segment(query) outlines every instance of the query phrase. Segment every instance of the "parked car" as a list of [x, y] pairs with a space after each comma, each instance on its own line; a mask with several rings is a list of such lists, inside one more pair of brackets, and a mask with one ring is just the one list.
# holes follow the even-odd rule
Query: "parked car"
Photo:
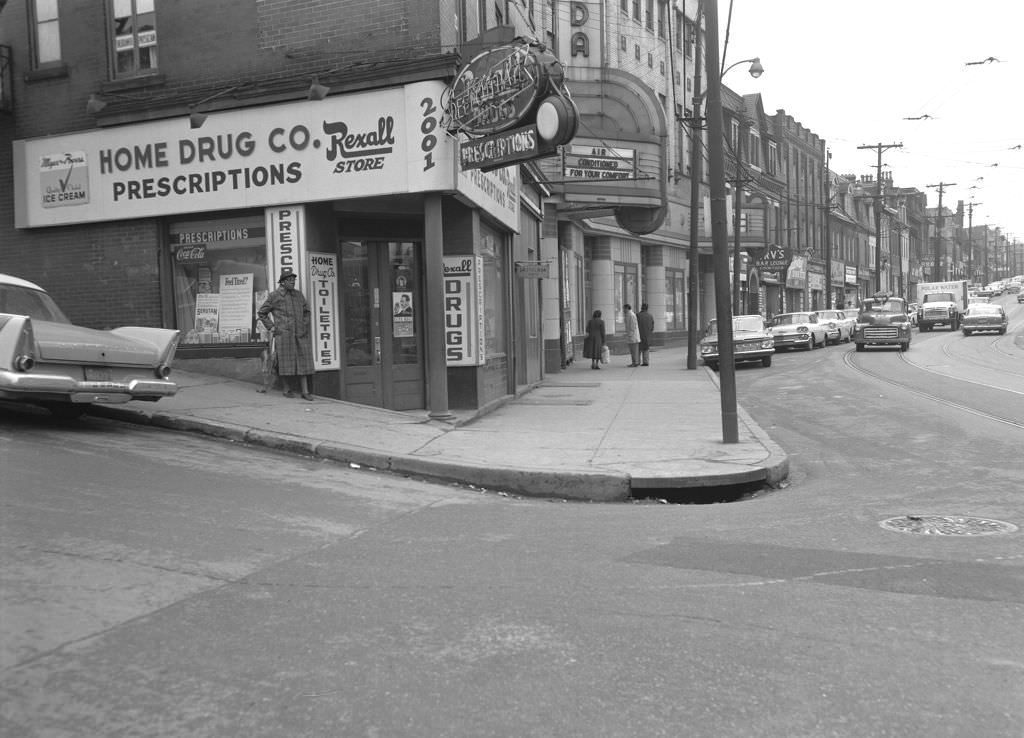
[[968, 336], [974, 333], [986, 331], [994, 331], [1005, 335], [1008, 325], [1008, 318], [1002, 306], [998, 304], [975, 304], [970, 306], [963, 316], [961, 322], [961, 328], [963, 335]]
[[840, 310], [819, 310], [818, 315], [819, 323], [823, 324], [826, 330], [826, 341], [835, 344], [842, 342], [850, 342], [852, 337], [856, 322], [855, 318]]
[[109, 330], [97, 330], [73, 325], [43, 288], [29, 281], [0, 273], [0, 399], [45, 407], [59, 417], [78, 417], [92, 404], [119, 404], [134, 400], [155, 401], [176, 393], [177, 385], [168, 378], [180, 331], [150, 327], [122, 327]]
[[1020, 303], [1024, 303], [1024, 291], [1018, 293], [1017, 298], [1017, 302]]
[[770, 324], [770, 329], [775, 341], [775, 348], [802, 348], [808, 350], [826, 345], [826, 328], [820, 323], [816, 312], [793, 312], [777, 314], [773, 317]]
[[[733, 350], [735, 363], [758, 361], [765, 367], [770, 367], [775, 350], [773, 336], [768, 330], [762, 315], [733, 315]], [[720, 363], [717, 324], [717, 320], [711, 320], [699, 346], [701, 356], [704, 363], [713, 370], [718, 370]]]

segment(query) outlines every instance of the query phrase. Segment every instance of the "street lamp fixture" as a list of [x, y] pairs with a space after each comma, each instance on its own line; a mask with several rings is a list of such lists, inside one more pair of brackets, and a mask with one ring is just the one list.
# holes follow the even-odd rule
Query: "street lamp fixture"
[[764, 72], [764, 70], [759, 57], [755, 57], [736, 62], [723, 70], [719, 78], [724, 77], [727, 72], [738, 65], [750, 62], [751, 64], [748, 70], [749, 75], [757, 80]]

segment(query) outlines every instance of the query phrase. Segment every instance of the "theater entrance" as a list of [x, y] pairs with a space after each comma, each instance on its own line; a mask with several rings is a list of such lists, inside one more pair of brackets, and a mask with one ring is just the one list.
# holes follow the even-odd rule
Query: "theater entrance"
[[425, 392], [423, 300], [420, 267], [422, 245], [417, 241], [342, 240], [340, 244], [344, 334], [344, 375], [343, 400], [398, 410], [422, 409], [426, 404]]

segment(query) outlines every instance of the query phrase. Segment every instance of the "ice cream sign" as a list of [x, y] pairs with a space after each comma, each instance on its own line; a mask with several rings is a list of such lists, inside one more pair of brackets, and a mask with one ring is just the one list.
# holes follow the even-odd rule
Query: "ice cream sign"
[[45, 155], [40, 158], [39, 170], [43, 208], [52, 208], [89, 203], [88, 172], [88, 164], [86, 155], [82, 150]]

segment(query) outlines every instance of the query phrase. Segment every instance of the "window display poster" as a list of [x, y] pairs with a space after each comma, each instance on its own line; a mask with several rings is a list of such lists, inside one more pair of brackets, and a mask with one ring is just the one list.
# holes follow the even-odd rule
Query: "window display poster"
[[484, 363], [483, 332], [479, 323], [482, 315], [481, 290], [478, 280], [482, 271], [480, 257], [468, 256], [452, 256], [443, 258], [444, 283], [445, 346], [447, 366], [476, 366]]
[[196, 295], [195, 310], [195, 332], [202, 334], [215, 334], [219, 331], [220, 295], [216, 293], [200, 293]]
[[393, 292], [393, 298], [394, 302], [393, 309], [393, 333], [395, 337], [412, 337], [414, 334], [414, 323], [412, 303], [413, 292]]
[[253, 305], [252, 298], [254, 275], [250, 273], [226, 274], [220, 276], [220, 285], [219, 294], [220, 300], [219, 333], [243, 333], [247, 338], [252, 329], [253, 319]]

